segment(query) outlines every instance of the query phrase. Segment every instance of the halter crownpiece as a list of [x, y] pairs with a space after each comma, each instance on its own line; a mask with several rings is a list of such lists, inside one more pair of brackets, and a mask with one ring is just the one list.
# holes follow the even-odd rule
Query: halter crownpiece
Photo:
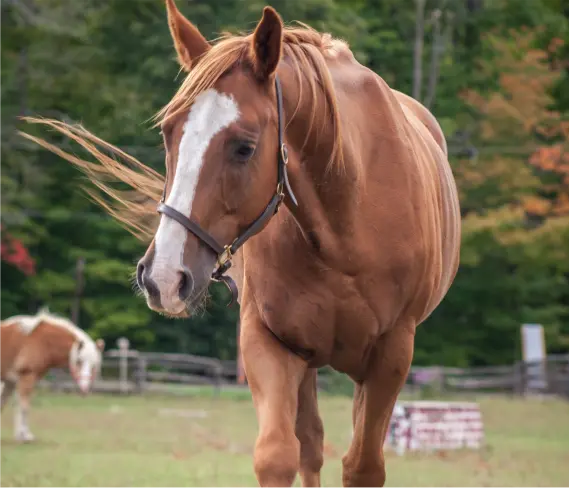
[[275, 215], [284, 199], [286, 192], [295, 206], [299, 205], [290, 185], [286, 167], [288, 163], [288, 151], [284, 141], [284, 116], [281, 85], [279, 79], [275, 75], [275, 87], [277, 102], [278, 128], [277, 175], [276, 191], [262, 213], [252, 223], [249, 227], [230, 244], [223, 246], [210, 234], [189, 218], [165, 203], [166, 184], [157, 211], [176, 221], [193, 234], [212, 251], [217, 255], [216, 267], [213, 272], [211, 277], [214, 281], [223, 282], [228, 288], [233, 296], [229, 306], [238, 300], [238, 289], [233, 279], [225, 274], [232, 265], [232, 259], [235, 253], [246, 241], [259, 232], [266, 222]]

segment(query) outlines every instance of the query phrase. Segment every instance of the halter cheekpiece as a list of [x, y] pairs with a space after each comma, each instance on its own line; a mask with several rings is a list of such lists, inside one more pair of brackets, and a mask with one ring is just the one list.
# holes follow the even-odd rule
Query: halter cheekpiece
[[176, 221], [193, 234], [213, 252], [217, 255], [216, 267], [212, 274], [212, 280], [224, 283], [232, 293], [232, 300], [229, 305], [237, 301], [238, 295], [238, 289], [233, 279], [225, 274], [231, 266], [233, 255], [246, 241], [259, 232], [266, 222], [275, 215], [284, 199], [285, 191], [296, 206], [298, 202], [291, 189], [286, 168], [288, 163], [288, 152], [284, 140], [284, 117], [281, 85], [279, 79], [275, 76], [275, 87], [277, 102], [278, 128], [277, 175], [276, 191], [262, 213], [253, 221], [251, 225], [230, 244], [223, 246], [210, 234], [193, 221], [172, 207], [165, 204], [166, 185], [157, 209], [158, 212]]

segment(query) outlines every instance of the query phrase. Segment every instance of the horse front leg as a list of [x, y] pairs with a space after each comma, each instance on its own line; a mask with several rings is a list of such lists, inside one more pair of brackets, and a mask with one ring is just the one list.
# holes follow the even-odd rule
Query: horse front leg
[[323, 424], [318, 410], [317, 395], [317, 369], [308, 369], [302, 382], [299, 388], [298, 409], [296, 424], [296, 435], [300, 442], [300, 475], [303, 486], [320, 486], [320, 472], [323, 465], [323, 443], [324, 433]]
[[405, 382], [412, 361], [414, 342], [415, 324], [401, 325], [381, 337], [370, 359], [370, 363], [366, 379], [355, 387], [353, 412], [354, 432], [350, 447], [343, 459], [343, 486], [384, 486], [386, 474], [383, 448], [393, 409], [398, 395]]
[[241, 345], [244, 369], [247, 377], [257, 415], [259, 430], [254, 450], [254, 469], [260, 486], [292, 486], [300, 465], [300, 443], [295, 434], [295, 428], [297, 415], [299, 387], [307, 370], [307, 363], [288, 350], [277, 340], [257, 317], [243, 316], [241, 322]]
[[30, 429], [28, 423], [28, 417], [29, 413], [31, 396], [35, 385], [37, 381], [37, 375], [30, 373], [20, 375], [17, 387], [18, 389], [18, 402], [15, 414], [15, 436], [17, 441], [24, 442], [32, 442], [35, 438]]
[[8, 401], [15, 390], [17, 383], [17, 378], [10, 376], [6, 377], [2, 384], [2, 390], [0, 400], [0, 410], [3, 410]]

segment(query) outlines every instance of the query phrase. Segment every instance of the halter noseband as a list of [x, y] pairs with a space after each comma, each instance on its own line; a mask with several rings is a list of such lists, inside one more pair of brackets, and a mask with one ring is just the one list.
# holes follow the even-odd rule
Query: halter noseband
[[224, 283], [232, 293], [232, 300], [229, 305], [233, 304], [237, 300], [238, 294], [237, 286], [231, 277], [224, 275], [231, 266], [233, 255], [246, 241], [259, 232], [266, 222], [275, 215], [285, 196], [285, 190], [294, 204], [297, 205], [297, 201], [291, 189], [286, 168], [288, 161], [288, 152], [284, 140], [284, 118], [281, 85], [279, 79], [275, 76], [275, 88], [277, 101], [278, 129], [277, 174], [277, 180], [276, 191], [262, 213], [254, 220], [250, 226], [229, 245], [222, 246], [215, 238], [196, 223], [172, 207], [165, 204], [165, 186], [157, 211], [162, 214], [167, 216], [176, 221], [193, 234], [212, 251], [217, 255], [216, 267], [212, 274], [212, 280]]

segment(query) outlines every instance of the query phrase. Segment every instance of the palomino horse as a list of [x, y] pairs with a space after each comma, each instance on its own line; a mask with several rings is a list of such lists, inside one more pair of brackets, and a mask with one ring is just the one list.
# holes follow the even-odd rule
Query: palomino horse
[[[241, 344], [244, 365], [258, 417], [259, 431], [254, 451], [254, 468], [260, 485], [291, 485], [299, 471], [304, 485], [319, 485], [323, 454], [323, 427], [317, 407], [316, 368], [327, 364], [351, 377], [355, 383], [352, 444], [343, 459], [343, 484], [382, 486], [386, 480], [383, 445], [392, 410], [412, 362], [416, 326], [425, 320], [446, 295], [459, 265], [460, 217], [456, 186], [448, 161], [445, 138], [434, 116], [418, 102], [390, 88], [381, 77], [358, 63], [345, 43], [306, 27], [285, 28], [278, 14], [268, 6], [252, 35], [226, 36], [211, 45], [177, 9], [173, 0], [166, 0], [169, 24], [180, 64], [188, 74], [176, 95], [158, 115], [166, 150], [167, 179], [82, 128], [51, 120], [27, 119], [56, 129], [74, 139], [98, 159], [98, 163], [86, 162], [38, 138], [27, 136], [84, 169], [97, 186], [119, 202], [114, 206], [100, 192], [91, 194], [134, 232], [154, 234], [150, 216], [163, 186], [158, 228], [137, 270], [138, 282], [151, 309], [179, 318], [192, 313], [203, 300], [211, 278], [234, 285], [226, 273], [229, 267], [240, 296]], [[125, 194], [108, 185], [111, 177], [129, 184], [133, 191]], [[131, 166], [120, 164], [95, 146], [101, 146], [127, 159]]]
[[88, 393], [100, 369], [101, 361], [101, 353], [104, 348], [104, 342], [101, 338], [95, 342], [81, 329], [68, 320], [51, 314], [44, 309], [34, 316], [15, 316], [2, 321], [0, 328], [1, 336], [1, 368], [0, 372], [2, 383], [1, 404], [2, 410], [14, 391], [17, 387], [18, 403], [15, 416], [15, 436], [18, 441], [29, 442], [35, 439], [28, 425], [28, 416], [31, 394], [35, 385], [51, 368], [68, 366], [83, 395]]

